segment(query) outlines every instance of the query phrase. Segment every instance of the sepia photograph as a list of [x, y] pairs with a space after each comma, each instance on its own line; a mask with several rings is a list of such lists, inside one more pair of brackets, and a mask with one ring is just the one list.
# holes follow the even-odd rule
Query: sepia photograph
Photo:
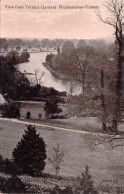
[[118, 0], [30, 0], [0, 0], [0, 194], [4, 193], [69, 194], [124, 194], [124, 0]]

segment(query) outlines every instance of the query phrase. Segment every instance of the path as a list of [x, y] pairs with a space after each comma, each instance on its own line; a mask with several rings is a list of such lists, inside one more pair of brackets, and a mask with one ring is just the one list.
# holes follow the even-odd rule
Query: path
[[78, 133], [89, 134], [95, 134], [95, 133], [87, 131], [82, 131], [66, 128], [53, 126], [49, 125], [36, 123], [24, 121], [19, 120], [15, 119], [4, 118], [0, 118], [0, 121], [8, 121], [16, 123], [24, 124], [27, 125], [25, 124], [29, 125], [33, 125], [37, 126], [44, 127], [52, 128], [53, 130], [53, 128], [57, 130], [62, 130], [72, 132]]
[[59, 127], [51, 125], [42, 124], [30, 122], [18, 120], [19, 119], [4, 118], [0, 118], [0, 121], [8, 121], [12, 122], [17, 123], [28, 125], [32, 125], [36, 126], [45, 127], [52, 128], [53, 130], [53, 128], [57, 130], [61, 130], [71, 132], [79, 133], [83, 134], [87, 134], [96, 135], [96, 134], [102, 136], [106, 136], [106, 134], [99, 133], [97, 132], [98, 133], [95, 132], [83, 131], [71, 129], [62, 127]]

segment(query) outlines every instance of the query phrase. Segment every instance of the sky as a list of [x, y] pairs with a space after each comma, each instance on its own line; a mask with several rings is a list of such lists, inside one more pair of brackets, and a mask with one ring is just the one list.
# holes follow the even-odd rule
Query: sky
[[[114, 31], [112, 27], [101, 22], [96, 15], [96, 11], [100, 10], [103, 16], [103, 17], [107, 17], [107, 12], [103, 4], [104, 0], [1, 0], [1, 20], [0, 37], [17, 38], [47, 38], [52, 39], [56, 38], [79, 39], [91, 39], [111, 37]], [[96, 9], [91, 9], [87, 8], [79, 9], [59, 9], [59, 5], [66, 6], [84, 6], [82, 7], [88, 6], [92, 6], [99, 7]], [[56, 6], [56, 9], [41, 9], [41, 6]], [[39, 9], [26, 8], [26, 4], [28, 6], [39, 6]], [[7, 7], [11, 6], [11, 8]]]

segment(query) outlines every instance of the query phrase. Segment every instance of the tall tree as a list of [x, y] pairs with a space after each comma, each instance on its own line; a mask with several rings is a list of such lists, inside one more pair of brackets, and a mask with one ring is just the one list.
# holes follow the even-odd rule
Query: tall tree
[[37, 175], [43, 172], [46, 163], [45, 160], [47, 158], [46, 149], [46, 145], [42, 137], [41, 138], [39, 133], [38, 135], [35, 128], [35, 126], [29, 125], [27, 125], [27, 130], [25, 130], [25, 133], [22, 138], [20, 142], [18, 142], [16, 149], [15, 147], [12, 154], [13, 156], [13, 160], [22, 170], [23, 168], [23, 172], [32, 175]]
[[63, 45], [62, 50], [62, 54], [66, 56], [70, 54], [74, 49], [74, 44], [70, 41], [66, 41]]
[[124, 28], [124, 4], [123, 0], [106, 0], [104, 5], [107, 9], [109, 11], [110, 17], [104, 19], [99, 11], [98, 15], [102, 22], [111, 26], [114, 28], [114, 31], [116, 39], [117, 49], [116, 64], [117, 71], [116, 80], [115, 93], [116, 97], [115, 98], [115, 102], [113, 116], [112, 129], [113, 131], [117, 131], [118, 129], [118, 124], [120, 120], [121, 114], [121, 106], [122, 88], [122, 75], [123, 69], [122, 71], [123, 62], [122, 58], [123, 60], [124, 38], [123, 32]]

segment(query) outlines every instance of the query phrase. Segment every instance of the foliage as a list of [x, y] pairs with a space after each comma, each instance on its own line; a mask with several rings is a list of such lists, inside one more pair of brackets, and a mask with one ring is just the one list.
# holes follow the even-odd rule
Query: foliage
[[64, 59], [63, 56], [59, 54], [60, 55], [55, 55], [52, 59], [52, 66], [53, 70], [57, 71], [61, 71], [62, 67], [63, 68], [65, 61], [64, 63]]
[[74, 49], [74, 44], [70, 41], [66, 41], [63, 45], [62, 50], [62, 54], [65, 56], [70, 54]]
[[19, 167], [23, 169], [23, 173], [29, 174], [30, 175], [35, 176], [39, 174], [41, 174], [45, 167], [45, 159], [47, 158], [46, 151], [46, 145], [42, 137], [38, 136], [40, 135], [36, 133], [36, 131], [35, 126], [29, 125], [27, 125], [27, 130], [25, 130], [25, 133], [22, 138], [20, 142], [18, 143], [16, 148], [14, 148], [12, 155], [13, 155], [13, 159], [14, 163], [18, 165]]
[[81, 48], [85, 47], [86, 43], [84, 39], [80, 39], [82, 40], [79, 40], [77, 47], [77, 48]]
[[86, 166], [86, 168], [84, 172], [82, 173], [81, 177], [78, 181], [77, 180], [73, 186], [68, 186], [63, 189], [57, 185], [56, 185], [50, 193], [53, 194], [53, 193], [57, 194], [60, 193], [75, 194], [98, 194], [98, 192], [95, 188], [93, 184], [92, 176], [90, 175], [88, 166]]
[[7, 94], [9, 98], [16, 99], [17, 96], [16, 95], [18, 94], [17, 87], [20, 76], [24, 75], [18, 71], [17, 70], [17, 64], [27, 61], [29, 57], [29, 53], [22, 53], [20, 56], [17, 51], [10, 51], [12, 52], [8, 52], [6, 56], [0, 56], [0, 85], [1, 93], [3, 94]]
[[6, 39], [2, 38], [0, 38], [0, 43], [1, 47], [5, 48], [4, 49], [4, 52], [6, 52], [8, 48], [8, 44]]
[[0, 190], [5, 193], [25, 193], [26, 191], [25, 185], [21, 180], [21, 179], [14, 175], [12, 175], [12, 177], [7, 179], [7, 180], [4, 179], [0, 177]]
[[57, 49], [57, 54], [60, 54], [60, 48], [58, 44]]
[[44, 109], [46, 116], [46, 117], [51, 116], [51, 119], [55, 113], [56, 114], [58, 115], [61, 111], [62, 113], [62, 109], [58, 107], [58, 102], [62, 101], [61, 100], [61, 98], [59, 97], [55, 97], [57, 96], [53, 95], [49, 97], [48, 97], [45, 104]]
[[28, 79], [24, 74], [20, 73], [19, 74], [16, 78], [15, 88], [16, 90], [16, 97], [15, 98], [19, 99], [17, 100], [22, 99], [27, 99], [29, 97], [30, 93], [30, 83]]
[[51, 54], [47, 54], [46, 58], [46, 62], [47, 62], [51, 63], [52, 61], [52, 59], [54, 55], [53, 53], [49, 53]]
[[5, 56], [7, 57], [0, 56], [0, 87], [2, 94], [8, 93], [8, 88], [13, 86], [15, 81], [15, 77], [16, 65], [16, 59], [14, 54], [10, 55], [12, 56]]
[[20, 117], [20, 107], [18, 103], [13, 102], [9, 102], [9, 103], [2, 106], [2, 115], [3, 117], [12, 118], [16, 118]]
[[30, 53], [26, 52], [23, 52], [20, 57], [21, 59], [21, 64], [23, 62], [27, 62], [28, 61], [30, 57]]
[[4, 170], [4, 159], [0, 154], [0, 172], [3, 172]]
[[89, 173], [89, 168], [87, 165], [85, 170], [81, 175], [81, 179], [80, 177], [79, 185], [78, 185], [76, 189], [75, 187], [75, 193], [90, 194], [98, 194], [98, 193], [95, 189], [93, 183], [92, 177]]
[[64, 149], [61, 148], [59, 144], [58, 143], [56, 147], [53, 147], [53, 152], [54, 150], [53, 156], [50, 158], [48, 158], [49, 161], [52, 165], [55, 171], [56, 177], [57, 179], [58, 175], [58, 174], [60, 170], [61, 164], [63, 161], [64, 153]]
[[11, 160], [7, 158], [5, 158], [4, 163], [4, 170], [3, 168], [4, 171], [3, 172], [7, 174], [13, 174], [11, 175], [16, 174], [21, 174], [22, 173], [22, 169], [21, 169]]
[[11, 160], [7, 158], [4, 159], [0, 154], [0, 172], [2, 172], [8, 174], [21, 174], [22, 173], [22, 169], [21, 169]]
[[60, 96], [66, 96], [66, 92], [60, 92], [55, 89], [51, 87], [50, 88], [43, 86], [42, 85], [39, 91], [39, 96], [42, 97], [46, 98], [52, 96], [53, 95], [62, 97]]

